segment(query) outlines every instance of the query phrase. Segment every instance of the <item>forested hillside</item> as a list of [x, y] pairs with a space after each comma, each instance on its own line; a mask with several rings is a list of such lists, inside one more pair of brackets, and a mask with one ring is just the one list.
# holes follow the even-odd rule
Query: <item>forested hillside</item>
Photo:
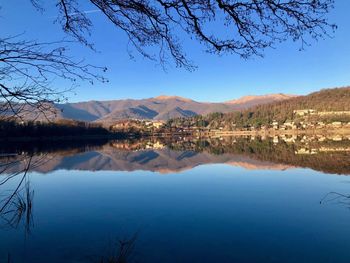
[[[174, 119], [169, 121], [170, 126], [174, 125], [191, 126], [217, 128], [221, 127], [225, 129], [231, 129], [252, 126], [257, 127], [268, 124], [275, 120], [281, 123], [295, 118], [293, 110], [310, 109], [321, 111], [350, 111], [350, 87], [345, 87], [343, 88], [326, 89], [305, 96], [301, 96], [282, 101], [275, 102], [267, 104], [255, 106], [245, 110], [228, 113], [215, 113], [204, 116], [195, 116], [191, 118], [182, 118]], [[343, 116], [337, 116], [340, 118]]]

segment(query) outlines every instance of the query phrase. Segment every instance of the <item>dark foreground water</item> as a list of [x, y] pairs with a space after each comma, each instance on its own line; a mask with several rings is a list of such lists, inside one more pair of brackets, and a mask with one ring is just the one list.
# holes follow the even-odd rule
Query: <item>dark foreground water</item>
[[[1, 197], [0, 262], [195, 262], [350, 262], [350, 200], [347, 196], [350, 190], [350, 153], [347, 149], [347, 142], [326, 142], [320, 146], [308, 141], [307, 147], [299, 142], [290, 143], [245, 139], [231, 139], [227, 141], [191, 142], [105, 142], [89, 144], [44, 147], [16, 146], [3, 147], [1, 163], [4, 170], [1, 176]], [[20, 172], [29, 167], [28, 173]]]

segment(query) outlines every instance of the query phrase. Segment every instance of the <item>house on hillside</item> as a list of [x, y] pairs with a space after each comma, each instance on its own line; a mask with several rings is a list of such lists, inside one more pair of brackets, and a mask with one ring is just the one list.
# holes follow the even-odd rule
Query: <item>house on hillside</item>
[[336, 116], [343, 115], [350, 115], [350, 111], [326, 111], [322, 112], [318, 112], [317, 114], [320, 116], [327, 116], [338, 115]]
[[158, 129], [163, 127], [165, 124], [165, 122], [161, 121], [153, 121], [152, 123], [153, 127]]
[[312, 109], [302, 109], [300, 110], [294, 110], [293, 113], [294, 115], [299, 116], [313, 115], [317, 113], [316, 110]]
[[317, 149], [313, 148], [312, 149], [306, 148], [299, 148], [301, 149], [297, 149], [295, 152], [296, 155], [310, 155], [317, 154]]
[[120, 120], [113, 124], [111, 127], [113, 130], [128, 130], [132, 128], [140, 129], [142, 126], [142, 122], [137, 120], [125, 119], [127, 120]]
[[336, 121], [338, 122], [333, 122], [329, 125], [333, 128], [341, 128], [342, 126], [342, 122]]
[[297, 129], [297, 128], [296, 124], [292, 121], [286, 121], [284, 124], [285, 127], [289, 129]]
[[338, 135], [336, 135], [332, 137], [332, 140], [335, 141], [342, 141], [342, 136]]
[[317, 129], [321, 129], [325, 127], [326, 125], [324, 122], [320, 121], [318, 123], [317, 121], [316, 127]]
[[273, 129], [277, 130], [279, 127], [279, 123], [278, 122], [274, 120], [271, 124], [273, 128]]
[[149, 129], [154, 128], [158, 129], [163, 127], [165, 124], [165, 122], [163, 121], [158, 121], [148, 120], [150, 121], [145, 121], [144, 123], [147, 128]]

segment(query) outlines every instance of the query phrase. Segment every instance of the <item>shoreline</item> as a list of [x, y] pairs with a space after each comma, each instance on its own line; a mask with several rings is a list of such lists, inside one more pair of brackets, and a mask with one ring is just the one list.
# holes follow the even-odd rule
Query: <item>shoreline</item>
[[196, 135], [202, 137], [200, 136], [207, 137], [205, 136], [211, 137], [215, 137], [220, 136], [218, 137], [229, 136], [267, 136], [271, 137], [276, 136], [287, 135], [291, 136], [296, 135], [296, 136], [301, 135], [350, 135], [350, 128], [342, 128], [340, 129], [319, 129], [297, 130], [281, 130], [269, 129], [265, 130], [243, 131], [242, 130], [236, 131], [219, 131], [205, 132], [203, 133], [197, 132]]
[[185, 137], [190, 136], [202, 138], [209, 138], [243, 136], [258, 136], [265, 137], [284, 136], [313, 135], [346, 135], [350, 135], [350, 128], [343, 128], [339, 129], [320, 129], [298, 130], [277, 130], [273, 129], [261, 130], [245, 131], [241, 130], [231, 131], [217, 131], [219, 130], [211, 131], [189, 131], [181, 133], [177, 132], [171, 133], [170, 132], [164, 133], [143, 134], [138, 135], [132, 134], [128, 135], [128, 134], [123, 135], [119, 134], [97, 135], [86, 135], [78, 136], [74, 135], [60, 136], [55, 136], [47, 137], [49, 136], [35, 137], [6, 137], [0, 138], [0, 142], [22, 142], [45, 141], [53, 141], [94, 140], [104, 139], [111, 140], [113, 139], [118, 140], [132, 139], [145, 138], [168, 138]]

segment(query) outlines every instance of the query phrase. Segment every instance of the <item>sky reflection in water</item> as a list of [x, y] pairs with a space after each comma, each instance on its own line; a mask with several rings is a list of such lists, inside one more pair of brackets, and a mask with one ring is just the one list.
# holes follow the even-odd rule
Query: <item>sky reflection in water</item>
[[[78, 166], [68, 157], [51, 171], [37, 169], [28, 174], [34, 194], [33, 207], [33, 225], [30, 233], [26, 233], [22, 225], [15, 228], [3, 227], [0, 231], [0, 260], [6, 261], [9, 253], [13, 262], [96, 262], [114, 252], [118, 240], [136, 235], [135, 247], [128, 262], [348, 262], [350, 257], [350, 212], [343, 200], [329, 198], [320, 205], [320, 201], [328, 192], [350, 193], [350, 180], [344, 175], [327, 174], [307, 168], [291, 167], [287, 169], [279, 164], [273, 165], [246, 155], [234, 155], [231, 159], [221, 154], [206, 162], [202, 161], [191, 167], [190, 162], [179, 170], [171, 170], [166, 173], [153, 172], [162, 162], [153, 161], [152, 169], [139, 170], [137, 165], [134, 169], [119, 169], [92, 171], [83, 166], [86, 154], [94, 156], [96, 152], [70, 154], [79, 162]], [[5, 186], [11, 189], [16, 185], [16, 179]], [[191, 160], [195, 155], [187, 153], [183, 159]], [[135, 162], [141, 162], [145, 159], [132, 157]], [[173, 156], [177, 159], [184, 151]], [[114, 152], [114, 156], [121, 156]]]

